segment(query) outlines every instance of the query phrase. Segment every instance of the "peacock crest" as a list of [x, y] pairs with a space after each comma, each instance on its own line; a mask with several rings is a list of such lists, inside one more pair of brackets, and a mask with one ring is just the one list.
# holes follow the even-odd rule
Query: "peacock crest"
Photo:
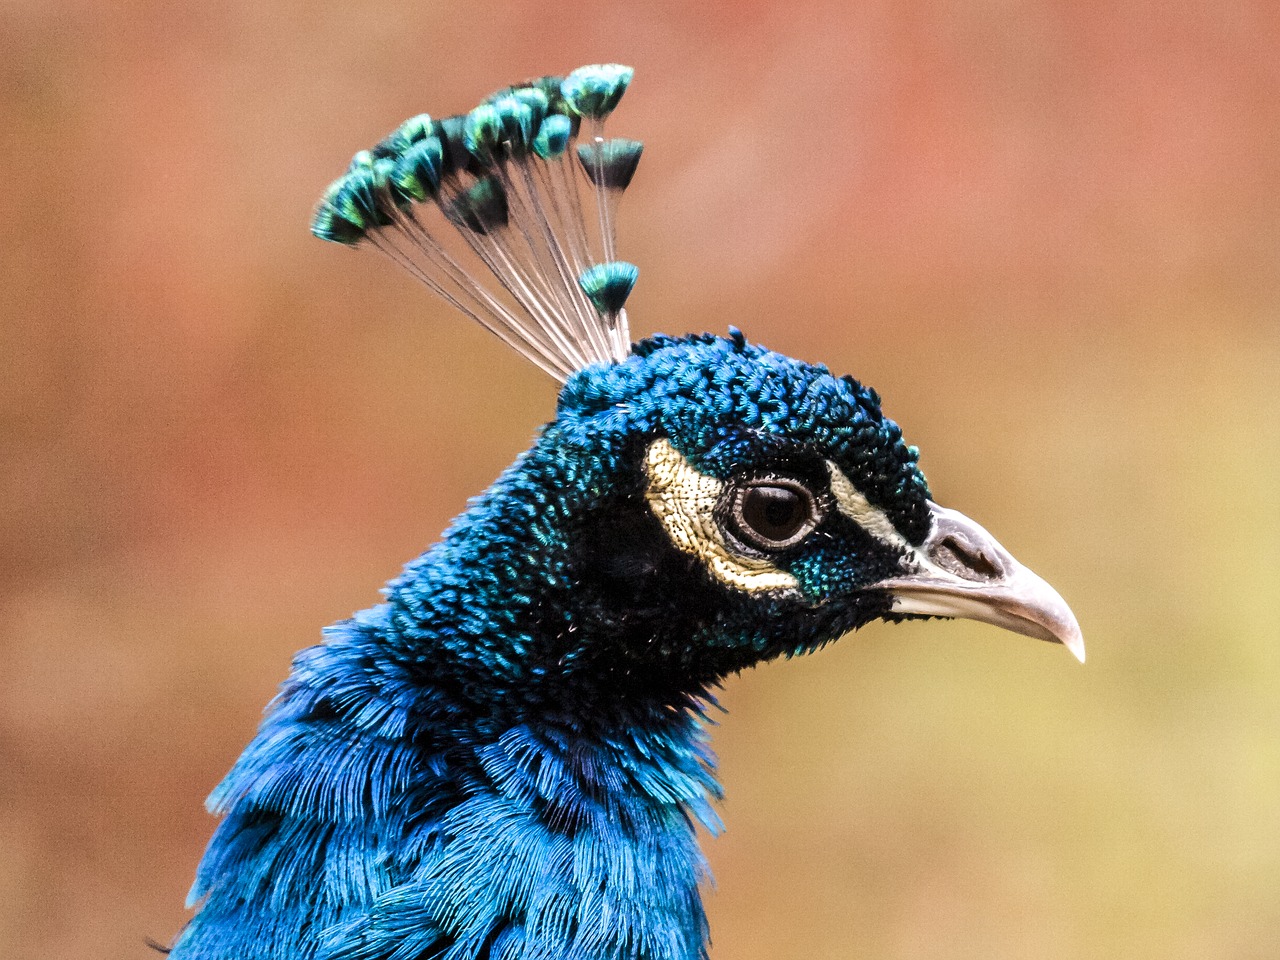
[[635, 265], [616, 259], [616, 210], [637, 168], [644, 145], [636, 140], [604, 137], [604, 125], [633, 78], [632, 68], [611, 64], [580, 67], [565, 77], [548, 76], [499, 90], [466, 114], [434, 119], [424, 113], [407, 120], [371, 149], [356, 153], [347, 172], [328, 187], [314, 214], [311, 231], [319, 238], [352, 246], [371, 245], [560, 382], [587, 365], [624, 360], [631, 346], [624, 306], [639, 274]]

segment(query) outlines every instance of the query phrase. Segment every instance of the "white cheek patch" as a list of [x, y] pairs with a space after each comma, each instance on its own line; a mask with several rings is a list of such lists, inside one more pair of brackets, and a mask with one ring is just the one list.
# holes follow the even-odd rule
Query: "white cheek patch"
[[716, 506], [724, 487], [723, 481], [699, 473], [664, 437], [651, 444], [646, 452], [646, 472], [649, 480], [646, 498], [650, 508], [662, 524], [675, 547], [685, 553], [699, 558], [713, 577], [728, 586], [747, 592], [798, 591], [800, 585], [793, 575], [776, 567], [767, 560], [737, 555], [727, 544], [714, 515]]
[[883, 512], [871, 504], [866, 498], [834, 463], [827, 461], [830, 478], [830, 487], [840, 513], [857, 523], [863, 530], [886, 545], [908, 552], [914, 552], [914, 548], [902, 536]]

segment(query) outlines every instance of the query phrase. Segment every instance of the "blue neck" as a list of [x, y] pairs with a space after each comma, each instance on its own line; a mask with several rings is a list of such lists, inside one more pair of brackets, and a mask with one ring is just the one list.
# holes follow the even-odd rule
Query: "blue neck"
[[[627, 668], [601, 669], [620, 642], [614, 626], [574, 607], [578, 584], [556, 527], [574, 508], [572, 490], [592, 490], [587, 464], [574, 461], [546, 436], [386, 591], [387, 602], [328, 629], [324, 644], [302, 651], [258, 735], [209, 802], [224, 818], [201, 865], [192, 897], [203, 905], [177, 943], [174, 958], [447, 957], [451, 960], [550, 957], [692, 960], [705, 955], [706, 927], [697, 888], [705, 868], [694, 837], [694, 822], [719, 827], [708, 800], [718, 793], [702, 728], [705, 688], [683, 681], [664, 684]], [[560, 491], [549, 507], [546, 490]]]

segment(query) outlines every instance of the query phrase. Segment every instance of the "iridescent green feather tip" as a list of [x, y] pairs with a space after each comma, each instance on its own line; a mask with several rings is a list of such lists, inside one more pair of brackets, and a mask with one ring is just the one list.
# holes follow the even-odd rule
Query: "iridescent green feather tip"
[[623, 261], [614, 261], [595, 265], [587, 269], [579, 278], [579, 284], [601, 314], [609, 316], [616, 315], [623, 307], [638, 277], [638, 268], [633, 264]]
[[[610, 64], [581, 67], [565, 77], [544, 77], [497, 91], [467, 113], [436, 119], [422, 113], [406, 121], [369, 150], [357, 153], [347, 172], [328, 188], [315, 211], [311, 231], [322, 239], [350, 246], [367, 244], [387, 255], [452, 303], [561, 381], [585, 363], [616, 360], [626, 355], [628, 344], [624, 306], [639, 271], [616, 257], [616, 206], [635, 175], [644, 147], [639, 140], [603, 137], [604, 123], [618, 105], [633, 75], [631, 67]], [[490, 275], [497, 285], [480, 281]]]

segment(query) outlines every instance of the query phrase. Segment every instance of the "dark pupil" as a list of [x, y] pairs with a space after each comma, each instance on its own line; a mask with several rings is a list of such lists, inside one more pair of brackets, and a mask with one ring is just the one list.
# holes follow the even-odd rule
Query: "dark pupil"
[[749, 488], [744, 495], [742, 503], [742, 519], [755, 533], [767, 540], [784, 541], [795, 535], [808, 519], [804, 500], [798, 492], [786, 487], [761, 485]]

